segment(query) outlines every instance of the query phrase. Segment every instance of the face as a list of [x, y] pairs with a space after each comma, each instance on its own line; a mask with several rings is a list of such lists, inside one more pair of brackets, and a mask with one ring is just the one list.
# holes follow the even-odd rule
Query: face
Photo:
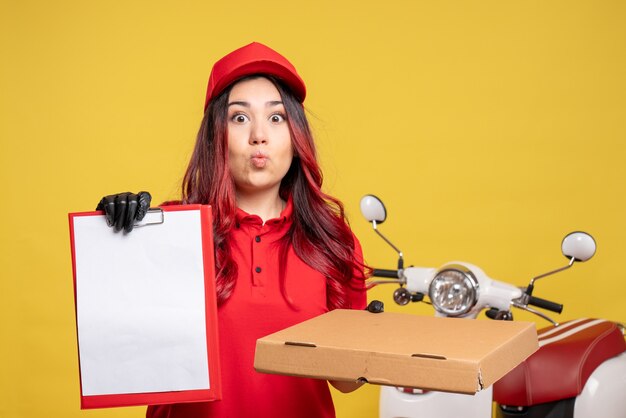
[[281, 181], [289, 169], [293, 158], [293, 149], [285, 109], [280, 94], [274, 84], [265, 78], [256, 78], [241, 81], [234, 85], [230, 92], [228, 102], [228, 126], [227, 130], [229, 157], [229, 167], [238, 193], [251, 193], [274, 190], [278, 193]]

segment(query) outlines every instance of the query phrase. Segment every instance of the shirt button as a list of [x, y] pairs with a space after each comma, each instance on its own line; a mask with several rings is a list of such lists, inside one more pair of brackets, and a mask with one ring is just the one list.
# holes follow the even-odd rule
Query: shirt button
[[255, 270], [258, 274], [259, 273], [262, 271], [261, 267], [256, 267]]
[[255, 240], [258, 244], [261, 240], [261, 237], [260, 236], [256, 236], [255, 239]]

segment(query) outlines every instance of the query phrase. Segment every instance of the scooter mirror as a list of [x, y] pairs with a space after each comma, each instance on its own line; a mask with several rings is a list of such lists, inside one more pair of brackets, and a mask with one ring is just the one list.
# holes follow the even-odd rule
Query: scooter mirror
[[379, 224], [384, 222], [386, 218], [386, 211], [385, 207], [383, 203], [380, 199], [373, 195], [364, 195], [360, 202], [360, 209], [363, 216], [370, 222], [374, 221]]
[[595, 241], [591, 235], [584, 232], [572, 232], [563, 239], [562, 246], [562, 251], [563, 255], [570, 259], [573, 257], [575, 261], [581, 261], [583, 262], [589, 260], [595, 253], [596, 249], [596, 245]]

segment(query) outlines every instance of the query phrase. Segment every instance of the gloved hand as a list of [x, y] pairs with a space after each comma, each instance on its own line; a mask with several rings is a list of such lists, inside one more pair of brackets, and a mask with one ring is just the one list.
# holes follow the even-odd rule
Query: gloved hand
[[150, 193], [143, 191], [136, 194], [128, 192], [105, 196], [101, 200], [98, 204], [96, 210], [104, 210], [107, 223], [109, 226], [113, 226], [115, 231], [118, 232], [123, 228], [126, 233], [131, 232], [134, 226], [135, 220], [139, 221], [143, 219], [150, 207], [151, 197]]

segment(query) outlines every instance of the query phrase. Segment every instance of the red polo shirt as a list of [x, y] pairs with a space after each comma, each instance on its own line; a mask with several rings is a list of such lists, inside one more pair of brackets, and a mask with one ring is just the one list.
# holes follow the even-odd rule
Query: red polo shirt
[[[296, 308], [292, 308], [285, 300], [280, 289], [278, 266], [280, 256], [277, 241], [286, 234], [292, 222], [292, 203], [290, 199], [280, 216], [265, 223], [257, 216], [238, 210], [236, 227], [232, 232], [232, 252], [238, 266], [238, 275], [233, 295], [218, 309], [221, 369], [222, 377], [222, 400], [213, 402], [169, 405], [149, 407], [147, 413], [148, 418], [267, 417], [278, 417], [319, 418], [335, 416], [331, 395], [326, 380], [321, 380], [257, 373], [253, 367], [256, 339], [329, 311], [326, 302], [326, 280], [324, 276], [303, 262], [290, 247], [287, 257], [286, 266], [286, 292]], [[364, 309], [366, 304], [366, 296], [363, 282], [355, 280], [362, 291], [351, 291], [349, 295], [354, 309]], [[356, 255], [360, 261], [362, 257], [360, 245], [355, 237]]]

